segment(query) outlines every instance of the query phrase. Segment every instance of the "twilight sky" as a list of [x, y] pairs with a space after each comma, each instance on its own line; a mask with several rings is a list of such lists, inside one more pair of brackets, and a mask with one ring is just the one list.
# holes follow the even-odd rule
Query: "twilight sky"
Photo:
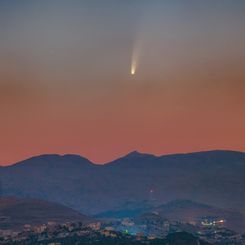
[[[0, 165], [6, 165], [31, 156], [46, 153], [74, 153], [82, 155], [98, 163], [106, 162], [133, 150], [158, 154], [197, 151], [215, 149], [245, 150], [245, 0], [237, 0], [87, 0], [1, 0], [0, 5]], [[131, 64], [136, 69], [134, 77], [131, 74]]]

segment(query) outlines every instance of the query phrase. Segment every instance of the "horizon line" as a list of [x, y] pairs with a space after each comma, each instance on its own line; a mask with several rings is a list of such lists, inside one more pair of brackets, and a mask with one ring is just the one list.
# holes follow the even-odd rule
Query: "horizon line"
[[87, 157], [79, 154], [73, 153], [67, 153], [63, 154], [57, 153], [50, 153], [46, 154], [46, 153], [34, 155], [15, 162], [4, 165], [0, 164], [0, 167], [8, 167], [16, 165], [18, 165], [18, 164], [31, 159], [46, 156], [57, 156], [61, 157], [68, 156], [75, 156], [83, 158], [87, 160], [92, 164], [101, 166], [109, 164], [115, 161], [128, 156], [131, 154], [135, 153], [141, 155], [150, 155], [156, 157], [160, 157], [177, 155], [181, 155], [196, 154], [200, 153], [217, 152], [228, 152], [241, 153], [245, 154], [245, 152], [240, 150], [222, 149], [211, 149], [209, 150], [192, 151], [184, 152], [169, 153], [159, 154], [155, 154], [147, 152], [143, 152], [136, 150], [134, 150], [124, 154], [112, 159], [112, 160], [101, 163], [92, 161]]

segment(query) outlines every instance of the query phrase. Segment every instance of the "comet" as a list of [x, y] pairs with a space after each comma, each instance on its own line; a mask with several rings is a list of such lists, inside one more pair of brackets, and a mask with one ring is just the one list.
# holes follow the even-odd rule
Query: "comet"
[[138, 66], [140, 53], [141, 45], [140, 46], [139, 42], [135, 42], [135, 43], [132, 54], [131, 63], [131, 72], [130, 72], [133, 77], [136, 73]]
[[131, 69], [131, 74], [132, 76], [135, 75], [136, 71], [136, 62], [132, 62]]

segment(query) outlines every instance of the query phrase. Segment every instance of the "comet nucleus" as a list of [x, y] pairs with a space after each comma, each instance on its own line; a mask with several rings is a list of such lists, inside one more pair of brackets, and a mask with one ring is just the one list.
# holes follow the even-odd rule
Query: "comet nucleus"
[[135, 75], [136, 69], [136, 67], [132, 65], [131, 70], [131, 75]]
[[137, 60], [134, 54], [132, 58], [131, 69], [131, 75], [135, 75], [137, 66]]

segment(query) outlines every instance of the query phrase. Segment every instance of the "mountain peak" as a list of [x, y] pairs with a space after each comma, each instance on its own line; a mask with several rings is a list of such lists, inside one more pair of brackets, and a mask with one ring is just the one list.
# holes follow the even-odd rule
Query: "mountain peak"
[[70, 154], [63, 155], [55, 154], [42, 154], [44, 155], [35, 156], [25, 160], [18, 162], [11, 166], [10, 167], [16, 166], [20, 167], [25, 166], [27, 167], [30, 166], [34, 167], [39, 166], [55, 166], [59, 167], [64, 166], [72, 166], [76, 165], [77, 166], [81, 165], [86, 166], [91, 166], [94, 164], [86, 158], [82, 157], [78, 155]]
[[124, 165], [130, 163], [130, 166], [133, 162], [134, 163], [137, 165], [139, 162], [140, 164], [147, 161], [157, 158], [155, 155], [146, 153], [142, 153], [138, 151], [133, 151], [129, 153], [128, 154], [121, 157], [111, 162], [106, 164], [108, 166], [119, 164], [119, 165], [123, 164]]
[[135, 151], [130, 152], [124, 157], [137, 157], [143, 155], [143, 153], [138, 152], [140, 151], [135, 150]]
[[145, 153], [142, 153], [138, 151], [133, 151], [129, 153], [125, 156], [122, 158], [131, 158], [129, 159], [134, 158], [148, 157], [147, 156], [149, 157], [150, 155], [151, 157], [155, 155], [151, 154]]

